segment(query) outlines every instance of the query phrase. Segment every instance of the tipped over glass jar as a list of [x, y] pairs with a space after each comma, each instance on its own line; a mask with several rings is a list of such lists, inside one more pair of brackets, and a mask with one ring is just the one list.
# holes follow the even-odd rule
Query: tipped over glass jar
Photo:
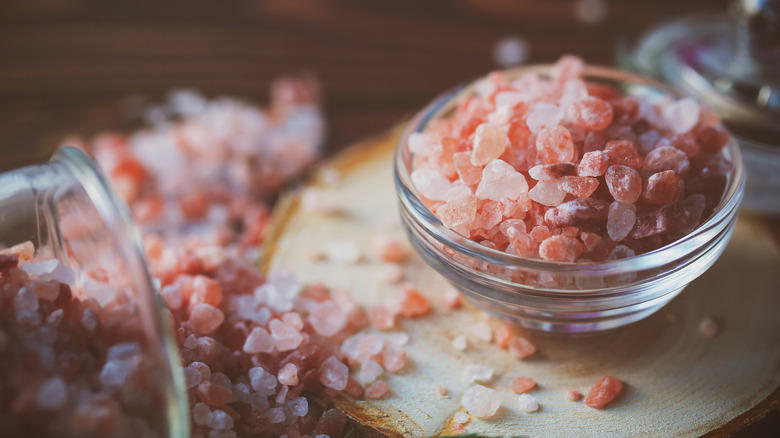
[[409, 124], [397, 147], [395, 168], [396, 184], [404, 225], [412, 243], [422, 257], [476, 305], [531, 329], [554, 332], [591, 332], [617, 327], [642, 319], [662, 307], [713, 264], [724, 249], [733, 229], [745, 186], [740, 150], [712, 111], [650, 79], [608, 68], [585, 67], [580, 59], [566, 55], [553, 66], [533, 66], [498, 72], [443, 94], [420, 112]]
[[189, 437], [188, 405], [177, 349], [169, 323], [164, 318], [156, 289], [141, 247], [140, 239], [125, 206], [90, 159], [78, 149], [67, 147], [59, 149], [48, 163], [0, 174], [0, 269], [0, 385], [0, 436], [119, 437]]

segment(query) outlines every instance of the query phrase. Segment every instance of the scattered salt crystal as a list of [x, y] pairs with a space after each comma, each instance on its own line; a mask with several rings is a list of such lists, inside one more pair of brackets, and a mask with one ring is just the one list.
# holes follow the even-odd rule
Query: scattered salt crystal
[[557, 105], [544, 102], [539, 102], [532, 105], [531, 104], [526, 121], [528, 127], [532, 133], [537, 133], [546, 128], [551, 128], [557, 125], [562, 121], [564, 114], [561, 108]]
[[394, 344], [385, 345], [383, 352], [384, 364], [385, 369], [391, 373], [395, 373], [401, 370], [405, 366], [406, 360], [406, 350], [401, 346]]
[[344, 390], [347, 385], [349, 371], [347, 366], [345, 365], [334, 356], [331, 356], [323, 362], [319, 368], [320, 378], [320, 382], [326, 387], [339, 391]]
[[575, 0], [574, 5], [574, 15], [578, 21], [590, 25], [600, 24], [604, 22], [608, 13], [608, 3], [604, 0]]
[[571, 401], [577, 401], [581, 399], [583, 395], [578, 391], [575, 389], [568, 389], [566, 393], [566, 398]]
[[495, 63], [500, 67], [504, 68], [523, 64], [527, 61], [530, 55], [530, 46], [527, 40], [517, 36], [508, 36], [499, 40], [494, 47], [493, 54]]
[[397, 263], [383, 263], [379, 268], [379, 279], [381, 283], [387, 285], [392, 284], [396, 284], [402, 281], [404, 277], [403, 267]]
[[453, 422], [461, 424], [465, 423], [469, 421], [469, 414], [468, 414], [464, 412], [457, 412], [453, 417]]
[[332, 301], [325, 301], [315, 305], [309, 316], [309, 321], [316, 332], [321, 335], [326, 336], [333, 336], [343, 329], [347, 323], [347, 316], [340, 306]]
[[508, 200], [516, 200], [526, 195], [528, 191], [528, 185], [524, 176], [503, 160], [495, 159], [487, 164], [483, 170], [482, 174], [482, 178], [476, 190], [475, 195], [478, 199], [489, 199], [497, 201]]
[[192, 408], [192, 417], [194, 422], [198, 425], [204, 426], [209, 424], [211, 411], [208, 405], [201, 402], [197, 402]]
[[415, 169], [410, 176], [415, 187], [424, 197], [434, 201], [446, 201], [447, 193], [452, 186], [451, 182], [446, 178], [437, 172], [433, 170], [425, 168]]
[[478, 339], [486, 342], [490, 342], [492, 340], [493, 334], [491, 329], [488, 323], [483, 321], [475, 322], [471, 327], [471, 333]]
[[326, 215], [339, 213], [342, 209], [338, 198], [335, 191], [326, 188], [308, 187], [303, 192], [301, 196], [301, 205], [306, 211]]
[[409, 135], [408, 140], [408, 147], [410, 152], [416, 155], [428, 156], [430, 152], [430, 146], [429, 146], [431, 139], [429, 134], [416, 132]]
[[493, 377], [494, 370], [492, 368], [482, 365], [472, 364], [466, 366], [464, 370], [462, 375], [464, 380], [468, 383], [472, 383], [476, 382], [485, 383], [491, 380]]
[[406, 256], [404, 248], [401, 240], [394, 236], [389, 234], [377, 234], [372, 239], [372, 247], [374, 255], [377, 259], [386, 262], [401, 262]]
[[384, 371], [381, 365], [376, 362], [372, 360], [367, 361], [362, 363], [361, 366], [358, 378], [359, 382], [365, 385], [373, 382], [380, 376], [381, 376]]
[[216, 410], [211, 412], [209, 418], [208, 426], [216, 430], [224, 430], [233, 428], [234, 422], [232, 418], [228, 414], [221, 410]]
[[522, 360], [535, 353], [537, 349], [535, 345], [526, 339], [520, 336], [516, 336], [511, 338], [509, 344], [509, 352], [517, 358]]
[[447, 396], [448, 392], [446, 387], [442, 384], [440, 382], [437, 386], [437, 393], [441, 396]]
[[464, 394], [461, 399], [461, 403], [468, 413], [479, 418], [494, 416], [501, 404], [501, 399], [495, 390], [480, 385], [476, 385], [469, 388]]
[[371, 399], [378, 399], [388, 392], [389, 388], [389, 384], [383, 381], [375, 381], [366, 389], [365, 394], [366, 398]]
[[452, 339], [452, 347], [459, 351], [465, 351], [467, 347], [467, 338], [463, 335], [459, 335]]
[[462, 305], [462, 299], [461, 295], [458, 291], [453, 288], [449, 288], [445, 293], [444, 300], [444, 304], [448, 307], [452, 309], [459, 309]]
[[536, 387], [536, 383], [534, 379], [527, 377], [518, 377], [512, 380], [511, 385], [513, 392], [519, 394], [527, 392], [531, 390]]
[[670, 130], [676, 134], [683, 134], [689, 131], [695, 127], [699, 120], [700, 110], [699, 104], [693, 99], [687, 97], [678, 100], [662, 108], [662, 114], [665, 121]]
[[699, 327], [699, 332], [704, 336], [710, 338], [714, 337], [718, 331], [718, 326], [716, 322], [711, 318], [705, 318], [700, 321]]
[[329, 243], [326, 247], [325, 252], [329, 260], [342, 264], [356, 264], [361, 258], [361, 252], [357, 243], [351, 239], [342, 239]]
[[64, 381], [59, 377], [52, 377], [42, 383], [37, 392], [36, 401], [38, 407], [44, 410], [56, 410], [62, 407], [67, 401], [67, 388]]
[[539, 411], [539, 406], [538, 402], [534, 396], [527, 394], [521, 394], [518, 398], [518, 409], [523, 412], [529, 413]]
[[551, 181], [539, 181], [534, 187], [529, 190], [528, 195], [532, 200], [547, 206], [557, 206], [561, 204], [567, 193], [559, 188], [559, 184], [557, 180]]

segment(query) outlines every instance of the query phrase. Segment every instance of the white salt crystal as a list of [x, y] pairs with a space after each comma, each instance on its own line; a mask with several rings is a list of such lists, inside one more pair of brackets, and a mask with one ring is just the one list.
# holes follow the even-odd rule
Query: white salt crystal
[[495, 390], [479, 385], [475, 385], [468, 389], [461, 398], [461, 404], [472, 416], [480, 418], [493, 416], [501, 405], [501, 401], [500, 397]]
[[358, 381], [363, 384], [368, 384], [374, 382], [378, 377], [382, 375], [384, 371], [381, 365], [376, 362], [372, 360], [367, 361], [362, 363], [361, 366], [358, 378]]
[[230, 401], [238, 401], [244, 403], [250, 403], [252, 395], [250, 388], [246, 383], [236, 383], [233, 387], [233, 399]]
[[525, 95], [521, 93], [512, 91], [505, 91], [497, 94], [495, 98], [495, 105], [497, 109], [508, 107], [511, 108], [516, 106], [516, 105], [525, 101]]
[[501, 125], [489, 123], [482, 123], [477, 127], [474, 135], [473, 148], [470, 158], [471, 165], [478, 166], [484, 165], [498, 158], [505, 150], [509, 145], [509, 140], [505, 131]]
[[400, 332], [398, 333], [391, 333], [387, 335], [388, 342], [392, 343], [399, 346], [403, 346], [407, 344], [410, 340], [410, 335], [405, 332]]
[[466, 366], [464, 370], [462, 375], [464, 380], [468, 383], [472, 383], [477, 382], [485, 383], [491, 380], [493, 376], [494, 371], [492, 368], [482, 365], [475, 364], [471, 364]]
[[128, 342], [124, 343], [119, 343], [114, 345], [108, 349], [107, 356], [107, 360], [128, 360], [133, 359], [141, 353], [141, 350], [139, 344], [134, 342]]
[[254, 367], [249, 370], [250, 383], [253, 389], [256, 391], [265, 393], [268, 390], [275, 390], [277, 383], [277, 377], [268, 372], [263, 367]]
[[192, 409], [192, 413], [193, 421], [197, 424], [203, 426], [207, 425], [209, 423], [210, 417], [211, 412], [209, 406], [201, 402], [197, 402]]
[[634, 204], [627, 204], [617, 201], [615, 201], [610, 205], [608, 213], [608, 218], [606, 226], [609, 237], [616, 242], [621, 241], [627, 237], [636, 222], [636, 216]]
[[434, 201], [446, 201], [447, 193], [452, 186], [451, 182], [446, 178], [434, 170], [425, 168], [421, 168], [413, 170], [411, 177], [413, 183], [415, 187], [420, 193], [424, 197]]
[[202, 375], [199, 370], [189, 366], [184, 368], [185, 384], [186, 388], [189, 389], [194, 387], [200, 384], [202, 380]]
[[58, 264], [51, 272], [40, 275], [38, 279], [42, 281], [46, 281], [55, 280], [61, 283], [71, 285], [75, 285], [76, 279], [76, 273], [74, 269], [68, 266], [62, 264]]
[[561, 204], [567, 193], [559, 188], [558, 180], [553, 180], [551, 181], [540, 181], [532, 188], [528, 192], [528, 196], [533, 200], [543, 205], [550, 206], [557, 206]]
[[470, 418], [468, 413], [463, 412], [457, 412], [453, 417], [453, 421], [456, 423], [462, 424], [467, 422]]
[[471, 327], [471, 333], [478, 339], [489, 343], [492, 339], [492, 331], [487, 323], [483, 321], [478, 321], [480, 322], [474, 323]]
[[192, 349], [196, 349], [197, 347], [197, 336], [193, 334], [190, 334], [186, 339], [183, 345], [185, 347], [183, 348]]
[[452, 347], [459, 351], [463, 351], [466, 350], [467, 346], [467, 338], [463, 335], [457, 335], [452, 341]]
[[342, 239], [329, 243], [326, 247], [325, 252], [327, 256], [331, 261], [342, 264], [356, 264], [361, 258], [361, 252], [357, 243], [352, 239]]
[[525, 393], [518, 396], [518, 409], [523, 412], [529, 413], [539, 411], [539, 405], [535, 397], [531, 395]]
[[281, 423], [285, 420], [286, 416], [284, 412], [283, 408], [279, 407], [269, 409], [265, 412], [265, 416], [269, 421], [270, 423], [275, 424]]
[[164, 299], [165, 299], [166, 303], [171, 310], [176, 310], [182, 307], [183, 301], [181, 290], [179, 286], [174, 284], [164, 286], [160, 292]]
[[315, 304], [309, 316], [309, 321], [316, 332], [321, 335], [326, 337], [335, 335], [345, 327], [347, 323], [347, 314], [343, 311], [339, 305], [332, 301], [327, 300], [320, 303]]
[[524, 176], [503, 160], [497, 159], [487, 164], [483, 170], [482, 174], [482, 178], [474, 195], [479, 199], [488, 199], [496, 201], [508, 200], [516, 200], [528, 193], [528, 185]]
[[43, 260], [45, 261], [27, 263], [27, 264], [20, 265], [20, 269], [29, 274], [34, 275], [40, 275], [50, 273], [54, 271], [59, 264], [59, 260], [55, 259]]
[[340, 361], [335, 356], [331, 356], [323, 362], [319, 368], [320, 376], [320, 382], [326, 387], [340, 391], [345, 389], [347, 385], [349, 371], [347, 366]]
[[430, 152], [430, 140], [431, 142], [430, 134], [424, 133], [416, 132], [411, 134], [408, 139], [408, 147], [410, 152], [416, 155], [427, 156]]
[[672, 104], [668, 105], [663, 108], [663, 117], [670, 130], [677, 134], [682, 134], [688, 132], [695, 127], [699, 120], [700, 108], [698, 104], [695, 100], [686, 97], [678, 100]]
[[211, 412], [208, 424], [209, 427], [216, 430], [221, 430], [232, 429], [234, 425], [234, 421], [228, 414], [221, 410], [216, 410]]
[[37, 392], [36, 401], [38, 407], [44, 410], [55, 410], [60, 408], [67, 402], [67, 389], [64, 381], [59, 377], [52, 377], [41, 384]]
[[550, 103], [542, 102], [537, 102], [530, 107], [526, 121], [528, 127], [532, 133], [537, 133], [543, 129], [553, 127], [557, 125], [562, 121], [564, 114], [562, 110], [559, 106]]
[[309, 409], [308, 400], [304, 397], [297, 397], [287, 402], [288, 407], [290, 408], [290, 412], [294, 415], [298, 417], [302, 417], [307, 414]]
[[273, 351], [274, 347], [274, 341], [270, 333], [264, 327], [254, 327], [247, 337], [243, 346], [243, 351], [250, 354], [265, 353], [269, 353]]
[[325, 215], [339, 213], [342, 209], [341, 205], [335, 191], [331, 189], [313, 187], [309, 187], [304, 190], [301, 197], [301, 204], [306, 211]]
[[120, 386], [125, 382], [128, 376], [135, 368], [135, 364], [131, 361], [123, 360], [110, 359], [105, 364], [100, 374], [99, 378], [102, 385], [108, 387]]
[[559, 101], [560, 107], [566, 116], [568, 107], [574, 102], [588, 97], [588, 92], [585, 83], [580, 79], [569, 79], [564, 86], [564, 91]]
[[530, 45], [527, 40], [517, 36], [509, 36], [501, 39], [495, 44], [493, 53], [495, 63], [500, 67], [504, 68], [523, 64], [527, 61], [530, 55]]

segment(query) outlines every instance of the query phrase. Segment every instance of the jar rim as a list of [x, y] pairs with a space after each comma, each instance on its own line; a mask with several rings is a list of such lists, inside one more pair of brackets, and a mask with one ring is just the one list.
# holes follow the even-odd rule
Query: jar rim
[[[431, 121], [451, 110], [460, 97], [473, 93], [476, 83], [486, 75], [448, 90], [438, 96], [415, 115], [407, 125], [399, 139], [394, 158], [394, 171], [396, 191], [402, 206], [427, 233], [441, 243], [461, 254], [486, 262], [508, 267], [518, 267], [563, 273], [590, 271], [596, 273], [628, 272], [654, 268], [685, 256], [696, 250], [700, 245], [699, 238], [708, 231], [729, 218], [738, 208], [744, 193], [745, 177], [740, 149], [733, 134], [725, 149], [733, 167], [726, 190], [711, 216], [692, 231], [679, 239], [653, 251], [617, 260], [587, 263], [550, 261], [519, 256], [486, 247], [446, 227], [422, 202], [411, 180], [411, 154], [407, 147], [407, 140], [412, 133], [419, 132]], [[608, 80], [659, 95], [681, 98], [682, 94], [666, 85], [647, 77], [608, 67], [588, 65], [584, 71], [585, 80]], [[501, 71], [510, 77], [533, 73], [545, 75], [551, 72], [553, 64], [540, 64], [509, 69]]]

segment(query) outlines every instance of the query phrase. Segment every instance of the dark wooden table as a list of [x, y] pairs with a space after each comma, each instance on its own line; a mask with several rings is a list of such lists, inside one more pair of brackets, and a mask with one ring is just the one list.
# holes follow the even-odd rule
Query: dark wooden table
[[[209, 95], [228, 94], [266, 102], [269, 82], [281, 73], [312, 71], [323, 81], [326, 98], [325, 110], [330, 125], [327, 152], [332, 153], [354, 141], [389, 128], [447, 88], [496, 68], [491, 50], [497, 41], [506, 36], [520, 36], [530, 43], [532, 63], [553, 61], [563, 53], [577, 53], [591, 63], [614, 64], [618, 43], [665, 18], [696, 11], [725, 11], [727, 0], [696, 0], [610, 1], [607, 20], [596, 26], [576, 21], [572, 0], [426, 0], [360, 1], [288, 0], [248, 1], [188, 0], [0, 0], [0, 170], [47, 159], [64, 136], [75, 133], [89, 135], [101, 130], [132, 127], [119, 102], [131, 94], [160, 99], [171, 88], [193, 87]], [[764, 408], [770, 416], [739, 433], [739, 437], [780, 435], [777, 400]], [[716, 434], [731, 433], [734, 427]]]

